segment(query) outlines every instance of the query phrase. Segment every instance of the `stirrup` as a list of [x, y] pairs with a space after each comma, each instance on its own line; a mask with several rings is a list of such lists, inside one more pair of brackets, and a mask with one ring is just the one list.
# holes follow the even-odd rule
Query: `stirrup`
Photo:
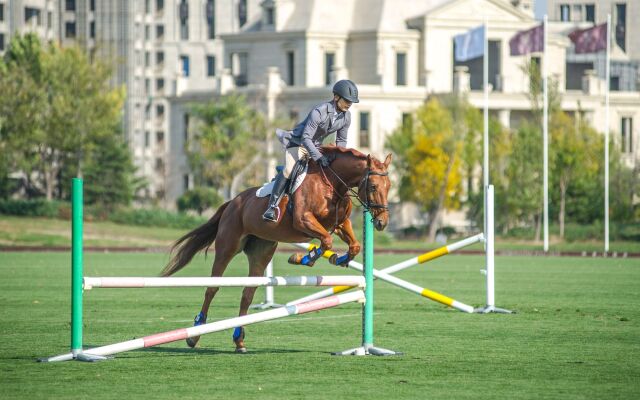
[[[277, 206], [272, 207], [270, 206], [265, 212], [262, 216], [264, 220], [272, 222], [278, 222], [281, 213], [280, 212], [280, 208]], [[273, 211], [273, 217], [271, 217], [270, 212], [271, 211]]]

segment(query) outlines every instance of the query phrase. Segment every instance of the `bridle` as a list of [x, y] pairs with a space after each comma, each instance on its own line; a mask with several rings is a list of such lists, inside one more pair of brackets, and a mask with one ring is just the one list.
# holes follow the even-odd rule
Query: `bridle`
[[[365, 210], [371, 213], [372, 209], [388, 210], [388, 204], [381, 204], [373, 202], [369, 197], [369, 193], [376, 193], [376, 187], [371, 188], [369, 184], [369, 178], [371, 175], [380, 176], [388, 176], [388, 172], [382, 172], [372, 171], [370, 167], [367, 167], [365, 173], [358, 186], [358, 192], [354, 190], [348, 185], [344, 181], [331, 167], [325, 167], [330, 170], [333, 174], [347, 189], [347, 196], [355, 198]], [[365, 203], [360, 199], [359, 192], [361, 187], [363, 187], [365, 192]], [[333, 191], [340, 197], [344, 198], [334, 189], [332, 184]], [[326, 176], [324, 172], [324, 168], [320, 166], [322, 172], [326, 180]]]

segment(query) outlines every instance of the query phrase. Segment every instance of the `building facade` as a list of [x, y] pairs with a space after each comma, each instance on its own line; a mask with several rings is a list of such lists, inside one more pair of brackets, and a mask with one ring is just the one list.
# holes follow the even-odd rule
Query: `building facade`
[[[14, 32], [36, 31], [43, 38], [82, 45], [91, 54], [115, 59], [117, 67], [115, 83], [127, 85], [124, 127], [139, 173], [149, 181], [148, 197], [167, 207], [175, 207], [175, 200], [193, 184], [184, 149], [190, 129], [189, 105], [194, 102], [205, 102], [229, 93], [243, 93], [271, 118], [280, 115], [301, 121], [313, 106], [331, 98], [331, 86], [337, 79], [350, 78], [359, 85], [361, 102], [354, 105], [348, 145], [382, 158], [386, 137], [404, 122], [431, 94], [462, 93], [479, 109], [484, 105], [482, 86], [482, 58], [456, 63], [452, 38], [488, 21], [489, 55], [490, 113], [512, 129], [530, 117], [529, 79], [521, 67], [531, 59], [546, 64], [550, 75], [559, 82], [563, 110], [585, 116], [601, 133], [605, 127], [604, 54], [574, 55], [569, 32], [602, 23], [611, 12], [615, 31], [612, 49], [610, 129], [630, 166], [640, 158], [638, 147], [640, 119], [639, 40], [640, 2], [633, 0], [547, 0], [550, 24], [546, 60], [541, 53], [514, 57], [509, 54], [509, 41], [517, 32], [541, 24], [533, 18], [533, 0], [135, 0], [127, 1], [105, 0], [0, 0], [0, 52]], [[265, 181], [273, 175], [273, 159], [263, 168]], [[281, 156], [276, 143], [268, 144], [272, 158]]]

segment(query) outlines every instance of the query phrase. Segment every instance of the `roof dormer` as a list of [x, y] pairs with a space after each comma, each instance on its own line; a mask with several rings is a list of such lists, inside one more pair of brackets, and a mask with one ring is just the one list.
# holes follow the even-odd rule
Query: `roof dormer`
[[276, 2], [273, 0], [265, 0], [261, 3], [262, 13], [262, 26], [263, 30], [275, 30], [276, 20]]

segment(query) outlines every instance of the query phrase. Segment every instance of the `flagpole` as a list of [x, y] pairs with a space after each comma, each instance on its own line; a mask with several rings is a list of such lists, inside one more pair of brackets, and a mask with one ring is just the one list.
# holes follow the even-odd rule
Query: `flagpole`
[[548, 17], [545, 13], [543, 23], [543, 98], [543, 182], [543, 208], [544, 242], [544, 253], [548, 252], [549, 248], [548, 211], [548, 91], [547, 62], [546, 55], [547, 45]]
[[487, 213], [488, 213], [486, 201], [486, 193], [489, 183], [489, 129], [488, 106], [489, 97], [488, 82], [488, 61], [489, 57], [488, 46], [488, 19], [485, 15], [484, 22], [484, 34], [483, 47], [484, 51], [483, 56], [483, 78], [484, 100], [484, 115], [483, 117], [484, 121], [483, 144], [483, 192], [485, 201], [484, 202], [484, 232], [487, 233]]
[[604, 164], [605, 175], [604, 182], [604, 202], [605, 206], [604, 213], [604, 222], [605, 236], [604, 251], [606, 254], [609, 250], [609, 145], [610, 123], [609, 95], [610, 93], [610, 65], [611, 21], [611, 14], [607, 14], [606, 55], [605, 78], [606, 82], [605, 103], [605, 140], [604, 149], [605, 147]]

